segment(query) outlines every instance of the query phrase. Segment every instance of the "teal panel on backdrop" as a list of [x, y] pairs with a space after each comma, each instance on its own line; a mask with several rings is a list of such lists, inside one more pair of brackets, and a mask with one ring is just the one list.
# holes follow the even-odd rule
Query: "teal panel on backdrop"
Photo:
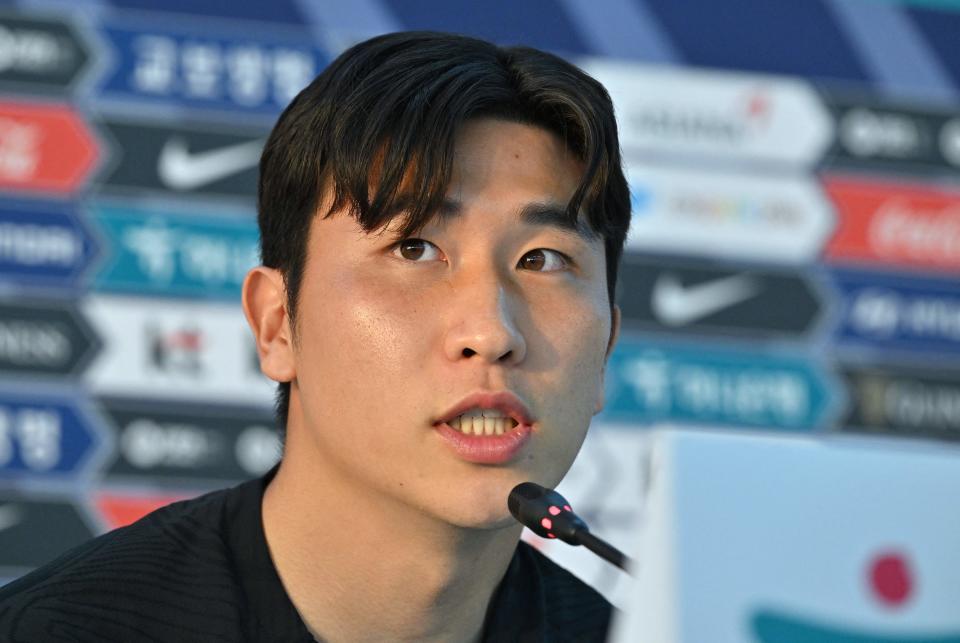
[[609, 420], [648, 423], [660, 422], [703, 423], [797, 431], [809, 431], [821, 427], [834, 406], [833, 392], [837, 388], [819, 366], [800, 357], [778, 356], [752, 351], [740, 351], [727, 348], [688, 346], [628, 340], [621, 342], [611, 356], [607, 374], [607, 402], [603, 417]]
[[258, 264], [258, 229], [252, 216], [216, 216], [129, 207], [99, 206], [94, 209], [93, 216], [108, 242], [107, 259], [95, 279], [95, 288], [100, 290], [164, 296], [213, 298], [237, 301], [245, 274], [252, 267]]

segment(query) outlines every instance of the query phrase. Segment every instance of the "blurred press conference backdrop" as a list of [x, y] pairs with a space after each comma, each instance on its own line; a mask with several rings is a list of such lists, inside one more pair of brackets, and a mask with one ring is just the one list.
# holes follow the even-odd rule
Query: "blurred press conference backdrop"
[[[439, 29], [546, 48], [577, 62], [607, 85], [616, 104], [632, 190], [633, 222], [618, 289], [625, 329], [609, 366], [607, 411], [597, 419], [580, 459], [561, 487], [597, 531], [628, 550], [642, 486], [644, 435], [658, 422], [798, 434], [845, 432], [927, 439], [953, 450], [960, 434], [960, 15], [947, 1], [815, 0], [571, 0], [491, 1], [392, 0], [225, 2], [214, 0], [37, 0], [6, 4], [0, 14], [0, 580], [13, 578], [95, 534], [132, 521], [157, 506], [264, 473], [278, 456], [271, 409], [273, 388], [262, 376], [238, 302], [245, 271], [257, 263], [256, 164], [264, 138], [283, 106], [345, 46], [380, 32], [407, 29]], [[623, 575], [580, 552], [549, 542], [543, 549], [615, 598]]]

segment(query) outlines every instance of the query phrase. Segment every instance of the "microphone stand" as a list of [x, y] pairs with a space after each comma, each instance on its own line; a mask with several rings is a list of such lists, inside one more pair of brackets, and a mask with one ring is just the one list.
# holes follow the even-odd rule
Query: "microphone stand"
[[555, 491], [530, 482], [525, 482], [516, 486], [510, 493], [508, 499], [508, 507], [512, 515], [522, 524], [541, 537], [551, 539], [558, 539], [575, 546], [582, 545], [595, 554], [617, 567], [629, 572], [632, 563], [624, 554], [607, 542], [592, 534], [585, 522], [574, 513], [565, 498]]

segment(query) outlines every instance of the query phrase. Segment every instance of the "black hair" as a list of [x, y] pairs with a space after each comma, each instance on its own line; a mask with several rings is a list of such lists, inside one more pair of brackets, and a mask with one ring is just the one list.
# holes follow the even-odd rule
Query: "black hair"
[[[375, 37], [347, 49], [289, 104], [282, 114], [265, 145], [260, 164], [258, 207], [262, 264], [282, 272], [287, 292], [287, 310], [294, 335], [298, 293], [306, 259], [308, 231], [315, 213], [325, 217], [347, 207], [366, 231], [375, 231], [396, 216], [403, 216], [401, 234], [406, 236], [425, 226], [439, 210], [448, 189], [457, 133], [467, 119], [493, 117], [533, 125], [554, 133], [585, 167], [582, 179], [566, 210], [572, 224], [582, 211], [590, 228], [605, 240], [608, 295], [613, 305], [618, 265], [630, 218], [629, 190], [622, 171], [616, 124], [611, 100], [602, 85], [572, 64], [552, 54], [527, 47], [502, 47], [471, 37], [431, 32], [402, 32]], [[287, 424], [290, 384], [280, 383], [277, 398], [277, 420], [282, 432]], [[320, 201], [333, 203], [324, 213], [317, 213]]]

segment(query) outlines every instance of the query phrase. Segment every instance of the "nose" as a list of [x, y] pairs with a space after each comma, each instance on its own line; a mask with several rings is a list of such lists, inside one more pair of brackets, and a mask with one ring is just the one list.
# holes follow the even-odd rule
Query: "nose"
[[518, 305], [514, 296], [497, 280], [484, 280], [484, 283], [461, 284], [454, 287], [455, 296], [447, 303], [451, 321], [445, 340], [444, 350], [448, 359], [455, 361], [467, 359], [474, 360], [478, 359], [491, 364], [517, 364], [525, 358], [526, 342], [517, 322]]

